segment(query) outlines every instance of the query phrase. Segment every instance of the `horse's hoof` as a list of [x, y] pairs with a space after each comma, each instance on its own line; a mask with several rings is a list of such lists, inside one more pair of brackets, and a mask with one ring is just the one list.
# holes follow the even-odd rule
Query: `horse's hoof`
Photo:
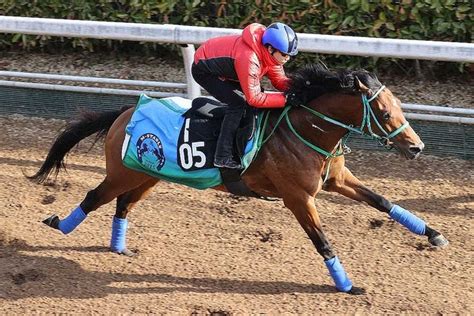
[[125, 250], [117, 251], [112, 251], [117, 254], [122, 255], [129, 257], [134, 257], [138, 255], [138, 253], [132, 251], [127, 248], [123, 249]]
[[59, 223], [60, 221], [58, 216], [57, 215], [53, 215], [42, 221], [42, 222], [48, 226], [57, 229], [59, 229]]
[[441, 248], [446, 246], [450, 243], [449, 242], [442, 234], [439, 234], [429, 239], [430, 244], [436, 247], [440, 247]]
[[355, 295], [363, 295], [367, 292], [366, 291], [364, 288], [356, 287], [352, 287], [349, 291], [345, 292], [348, 294]]

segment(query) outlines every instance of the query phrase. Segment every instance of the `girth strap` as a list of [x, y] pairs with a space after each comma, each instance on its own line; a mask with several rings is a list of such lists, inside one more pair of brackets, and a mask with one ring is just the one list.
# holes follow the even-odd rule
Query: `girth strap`
[[219, 168], [221, 175], [223, 183], [228, 191], [228, 192], [238, 196], [242, 196], [259, 198], [263, 198], [262, 196], [251, 190], [248, 187], [240, 177], [240, 170], [236, 169]]

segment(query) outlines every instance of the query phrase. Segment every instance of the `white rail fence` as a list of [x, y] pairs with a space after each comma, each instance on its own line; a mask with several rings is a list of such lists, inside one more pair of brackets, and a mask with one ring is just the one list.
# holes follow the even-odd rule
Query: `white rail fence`
[[[0, 33], [12, 33], [119, 40], [142, 41], [180, 44], [183, 55], [186, 74], [186, 83], [159, 82], [88, 77], [69, 76], [53, 74], [41, 74], [0, 71], [0, 77], [38, 79], [126, 85], [153, 88], [162, 88], [185, 89], [189, 98], [193, 98], [200, 95], [201, 89], [192, 78], [190, 71], [194, 53], [194, 44], [199, 44], [212, 37], [233, 34], [239, 34], [242, 30], [190, 26], [108, 22], [0, 16]], [[304, 52], [364, 56], [371, 56], [461, 62], [474, 62], [474, 44], [431, 41], [407, 40], [307, 34], [297, 33], [300, 40], [299, 51]], [[474, 110], [469, 109], [413, 104], [402, 104], [403, 108], [408, 110], [426, 112], [431, 114], [407, 113], [408, 118], [423, 120], [470, 124], [474, 124]], [[0, 86], [8, 86], [68, 91], [131, 95], [138, 95], [144, 90], [135, 90], [89, 87], [80, 87], [52, 84], [0, 80]], [[185, 96], [183, 93], [172, 93], [152, 91], [146, 91], [152, 96], [163, 97], [173, 95]], [[464, 115], [456, 116], [434, 115], [430, 113], [442, 113]]]

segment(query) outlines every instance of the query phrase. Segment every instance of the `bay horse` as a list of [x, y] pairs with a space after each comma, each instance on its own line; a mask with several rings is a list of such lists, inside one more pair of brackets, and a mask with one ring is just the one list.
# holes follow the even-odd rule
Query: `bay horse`
[[[269, 110], [264, 134], [265, 139], [256, 158], [242, 176], [243, 181], [253, 191], [265, 197], [281, 198], [286, 206], [293, 213], [321, 256], [335, 284], [337, 290], [354, 294], [360, 293], [362, 289], [354, 287], [325, 235], [314, 200], [320, 190], [336, 192], [357, 201], [364, 202], [389, 216], [414, 233], [426, 236], [433, 246], [440, 247], [448, 244], [447, 239], [415, 215], [364, 186], [345, 165], [344, 153], [342, 149], [348, 134], [353, 133], [365, 134], [389, 147], [394, 147], [407, 159], [417, 159], [425, 146], [406, 120], [402, 112], [400, 100], [387, 88], [381, 84], [375, 75], [364, 70], [343, 70], [331, 71], [318, 64], [303, 66], [292, 74], [289, 93], [296, 93], [305, 102], [300, 106]], [[43, 182], [52, 174], [57, 175], [65, 166], [63, 161], [67, 153], [84, 138], [97, 133], [98, 137], [105, 137], [106, 177], [96, 188], [88, 192], [80, 204], [62, 221], [55, 214], [43, 222], [67, 234], [74, 230], [90, 213], [117, 198], [116, 209], [112, 225], [111, 251], [128, 255], [134, 255], [126, 246], [127, 214], [137, 202], [145, 197], [161, 179], [126, 168], [121, 162], [121, 152], [125, 134], [125, 127], [133, 114], [133, 107], [107, 112], [88, 112], [79, 120], [68, 124], [65, 129], [56, 139], [38, 172], [29, 178], [39, 183]], [[226, 191], [225, 187], [221, 185], [212, 189]]]

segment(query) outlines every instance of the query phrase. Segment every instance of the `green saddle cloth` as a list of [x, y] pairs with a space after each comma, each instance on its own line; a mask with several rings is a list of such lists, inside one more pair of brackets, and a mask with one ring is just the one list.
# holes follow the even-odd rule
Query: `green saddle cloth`
[[[122, 161], [126, 167], [160, 179], [189, 186], [198, 189], [205, 189], [223, 184], [219, 169], [214, 167], [199, 168], [207, 160], [214, 158], [204, 154], [205, 140], [188, 144], [179, 144], [178, 140], [185, 124], [185, 112], [191, 108], [191, 100], [179, 97], [174, 97], [159, 99], [154, 99], [142, 94], [132, 116], [126, 127], [126, 136], [122, 148]], [[258, 141], [260, 137], [263, 113], [260, 113], [257, 118], [256, 130], [246, 144], [242, 164], [244, 168], [243, 173], [255, 159], [258, 151]], [[193, 164], [193, 170], [186, 170], [188, 164]], [[187, 164], [182, 166], [184, 160]]]

